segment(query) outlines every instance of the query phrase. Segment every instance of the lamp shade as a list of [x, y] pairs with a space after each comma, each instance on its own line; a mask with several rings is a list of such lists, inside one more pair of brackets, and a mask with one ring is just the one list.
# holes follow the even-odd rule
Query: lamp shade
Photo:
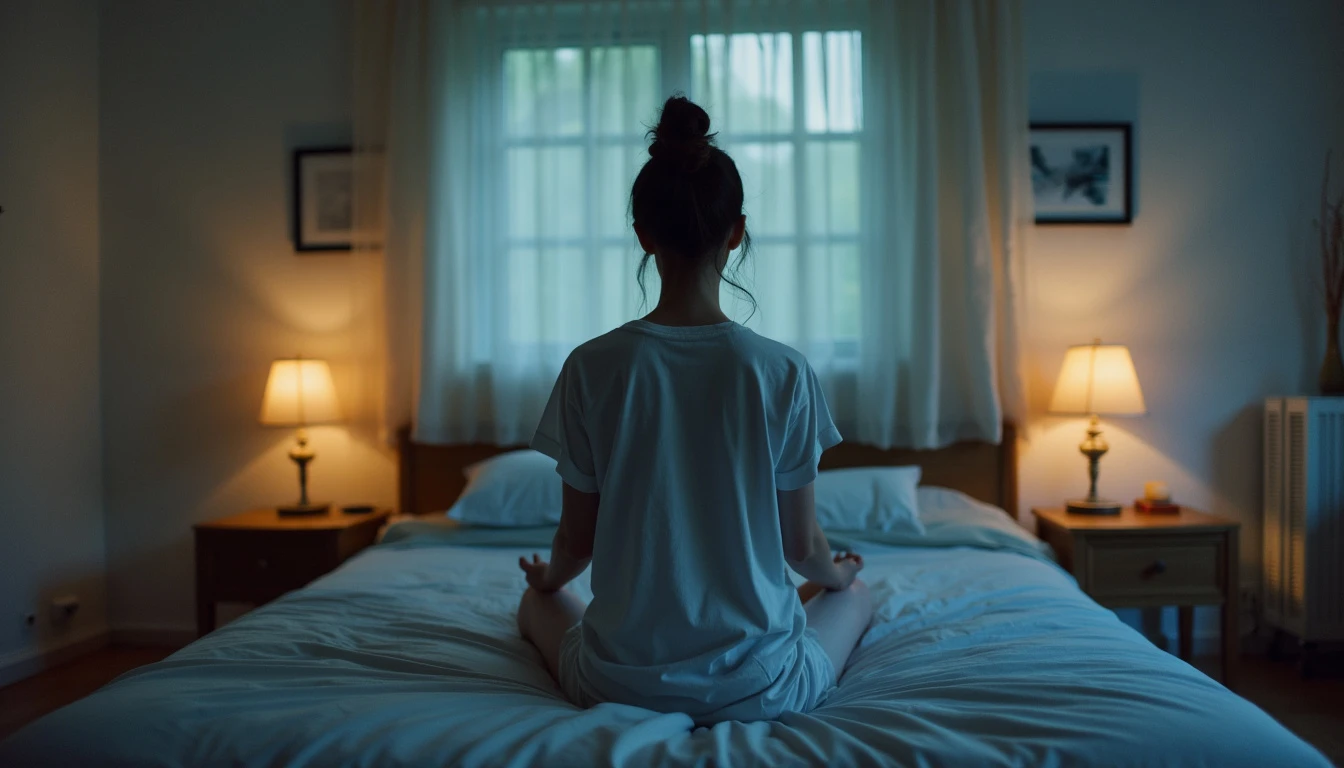
[[340, 413], [330, 369], [326, 361], [317, 359], [293, 358], [275, 360], [272, 364], [264, 393], [260, 420], [263, 425], [284, 426], [298, 426], [339, 420]]
[[1069, 347], [1049, 407], [1049, 412], [1059, 414], [1110, 415], [1139, 415], [1147, 412], [1136, 372], [1128, 348], [1122, 345], [1097, 343]]

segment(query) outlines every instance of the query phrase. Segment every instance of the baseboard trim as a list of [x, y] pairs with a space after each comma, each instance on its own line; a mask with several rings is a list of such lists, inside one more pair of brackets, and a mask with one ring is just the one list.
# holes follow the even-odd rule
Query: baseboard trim
[[14, 652], [0, 657], [0, 687], [6, 686], [104, 647], [109, 644], [109, 630], [104, 626], [97, 626], [76, 633], [68, 637], [50, 640], [46, 645]]
[[180, 625], [122, 625], [112, 627], [110, 631], [110, 640], [112, 644], [124, 646], [181, 649], [197, 639], [196, 631], [192, 628]]

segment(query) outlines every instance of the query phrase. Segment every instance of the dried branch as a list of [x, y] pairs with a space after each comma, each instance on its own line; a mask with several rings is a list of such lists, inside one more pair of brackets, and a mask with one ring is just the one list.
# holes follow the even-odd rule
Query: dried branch
[[1328, 259], [1331, 265], [1331, 275], [1333, 290], [1333, 304], [1335, 315], [1339, 314], [1344, 297], [1344, 195], [1335, 203], [1332, 213], [1332, 222], [1330, 242], [1331, 248]]
[[1320, 239], [1320, 253], [1323, 284], [1328, 319], [1334, 328], [1338, 326], [1344, 305], [1344, 194], [1332, 202], [1329, 193], [1331, 154], [1327, 152], [1320, 199], [1320, 217], [1318, 224]]

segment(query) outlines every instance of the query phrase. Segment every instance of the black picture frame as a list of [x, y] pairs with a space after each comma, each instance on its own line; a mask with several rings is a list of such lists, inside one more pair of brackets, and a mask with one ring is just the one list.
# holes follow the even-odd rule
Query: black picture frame
[[1034, 221], [1040, 225], [1130, 225], [1133, 220], [1133, 179], [1132, 124], [1123, 122], [1032, 122], [1030, 126], [1030, 166], [1032, 178]]
[[325, 146], [294, 150], [292, 162], [292, 233], [295, 250], [299, 252], [352, 251], [354, 231], [353, 206], [353, 182], [354, 157], [351, 146]]

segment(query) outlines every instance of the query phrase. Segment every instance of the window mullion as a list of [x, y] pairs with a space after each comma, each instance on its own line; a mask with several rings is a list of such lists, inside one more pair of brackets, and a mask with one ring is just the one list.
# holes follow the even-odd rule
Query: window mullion
[[[597, 243], [598, 221], [598, 155], [596, 137], [598, 133], [597, 112], [594, 95], [596, 79], [595, 68], [595, 46], [589, 45], [584, 48], [583, 112], [585, 126], [583, 152], [584, 186], [584, 231], [585, 253], [582, 257], [587, 269], [584, 282], [596, 292], [600, 292], [601, 280], [601, 253]], [[601, 303], [598, 296], [593, 296], [585, 302], [589, 328], [597, 328], [601, 320]]]
[[808, 285], [806, 270], [808, 249], [806, 236], [807, 228], [806, 128], [805, 73], [802, 30], [795, 25], [791, 33], [793, 81], [793, 147], [795, 249], [796, 278], [794, 283], [797, 288], [796, 304], [799, 308], [794, 330], [797, 342], [805, 342], [803, 329], [811, 325], [813, 298], [804, 287]]
[[659, 44], [659, 57], [662, 94], [669, 94], [680, 90], [689, 96], [694, 93], [692, 80], [690, 47], [692, 34], [689, 29], [679, 25], [679, 27], [665, 29]]
[[[495, 193], [488, 196], [490, 207], [482, 240], [491, 244], [480, 252], [488, 255], [486, 260], [468, 260], [466, 270], [472, 293], [482, 296], [508, 296], [508, 281], [513, 259], [504, 237], [499, 234], [509, 232], [511, 211], [511, 196], [519, 192], [512, 189], [513, 179], [509, 171], [506, 135], [508, 124], [505, 118], [504, 88], [492, 90], [482, 89], [478, 94], [485, 104], [479, 104], [485, 114], [495, 116], [494, 130], [485, 131], [486, 140], [496, 142], [496, 151], [489, 154], [495, 159], [494, 178], [504, 180], [499, 184], [486, 186]], [[467, 358], [473, 363], [491, 359], [499, 345], [512, 336], [513, 329], [510, 325], [512, 318], [506, 299], [478, 304], [459, 311], [476, 328], [469, 336]], [[504, 83], [506, 47], [494, 40], [481, 59], [489, 69], [486, 82]]]

